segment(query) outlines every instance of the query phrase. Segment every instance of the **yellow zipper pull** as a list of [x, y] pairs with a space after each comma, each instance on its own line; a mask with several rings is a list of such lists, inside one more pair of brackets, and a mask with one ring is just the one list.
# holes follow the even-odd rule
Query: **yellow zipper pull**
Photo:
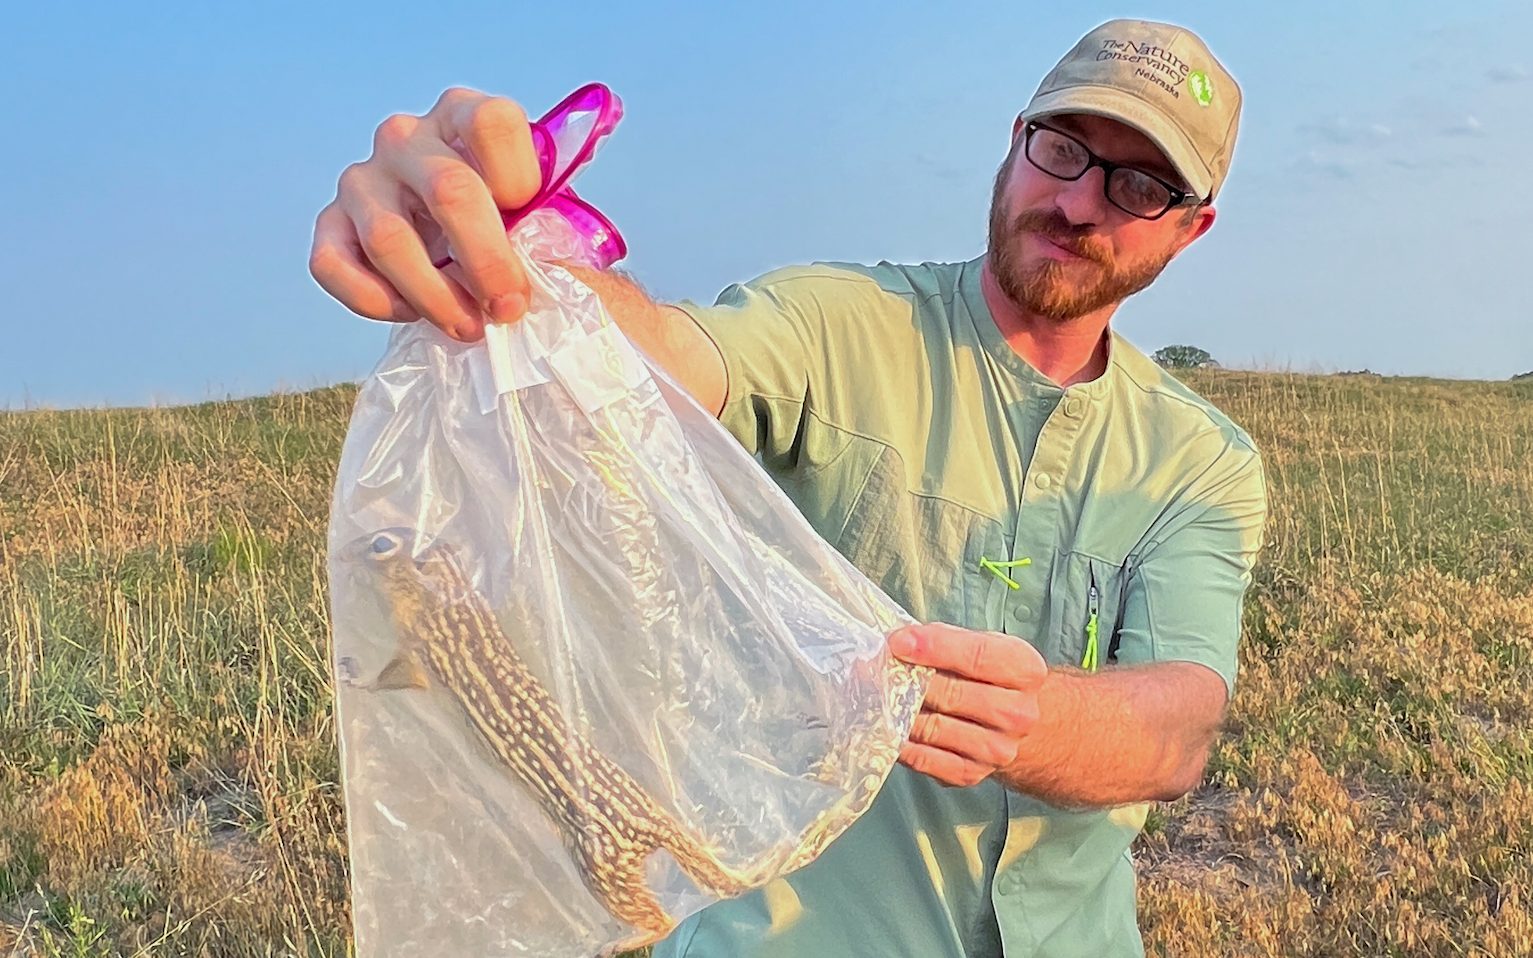
[[1098, 593], [1093, 574], [1088, 594], [1089, 617], [1086, 626], [1087, 643], [1081, 664], [1082, 670], [1095, 671], [1099, 665], [1098, 654], [1098, 616], [1099, 612], [1098, 603]]

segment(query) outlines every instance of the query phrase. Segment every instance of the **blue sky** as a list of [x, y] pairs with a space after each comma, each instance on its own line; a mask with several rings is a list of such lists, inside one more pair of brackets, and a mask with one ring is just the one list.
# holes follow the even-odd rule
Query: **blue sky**
[[1015, 115], [1049, 67], [1091, 26], [1116, 15], [1172, 20], [1199, 29], [1247, 95], [1240, 142], [1215, 229], [1118, 314], [1114, 324], [1143, 349], [1190, 341], [1232, 366], [1500, 379], [1533, 368], [1533, 313], [1525, 294], [1533, 210], [1533, 3], [1492, 1], [1247, 4], [784, 2], [768, 5], [649, 3], [596, 14], [598, 4], [440, 3], [29, 5], [9, 14], [0, 47], [0, 206], [6, 233], [0, 280], [7, 302], [0, 351], [0, 407], [164, 404], [315, 386], [363, 376], [383, 351], [387, 328], [354, 317], [323, 294], [306, 272], [312, 225], [345, 165], [368, 155], [373, 128], [391, 112], [425, 112], [445, 86], [460, 84], [517, 98], [535, 116], [582, 82], [602, 79], [625, 99], [626, 118], [580, 185], [622, 227], [632, 251], [627, 264], [657, 297], [709, 300], [724, 286], [784, 264], [813, 260], [957, 260], [982, 251], [990, 183]]

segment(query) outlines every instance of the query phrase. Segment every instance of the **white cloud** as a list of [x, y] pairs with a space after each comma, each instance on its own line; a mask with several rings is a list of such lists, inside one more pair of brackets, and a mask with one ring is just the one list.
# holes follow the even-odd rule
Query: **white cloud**
[[1487, 166], [1486, 158], [1483, 154], [1455, 155], [1427, 155], [1416, 153], [1411, 155], [1389, 157], [1385, 162], [1392, 167], [1417, 173], [1428, 172], [1442, 172]]
[[1446, 127], [1443, 131], [1446, 135], [1455, 136], [1476, 136], [1483, 135], [1484, 131], [1482, 122], [1473, 114], [1468, 114]]
[[1298, 128], [1300, 133], [1333, 145], [1360, 146], [1373, 144], [1389, 138], [1392, 134], [1391, 128], [1381, 123], [1357, 121], [1340, 115], [1300, 124]]
[[1294, 165], [1301, 174], [1311, 174], [1339, 180], [1349, 180], [1355, 178], [1357, 163], [1332, 154], [1312, 149], [1296, 159]]
[[952, 182], [961, 182], [964, 178], [965, 173], [955, 165], [927, 154], [922, 153], [914, 155], [916, 162], [927, 169], [934, 176], [939, 179]]

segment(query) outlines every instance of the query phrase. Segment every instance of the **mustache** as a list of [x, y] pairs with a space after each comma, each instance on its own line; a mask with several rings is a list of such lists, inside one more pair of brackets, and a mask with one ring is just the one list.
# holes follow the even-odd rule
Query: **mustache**
[[1093, 235], [1092, 227], [1072, 225], [1058, 209], [1033, 209], [1024, 211], [1017, 216], [1013, 224], [1014, 232], [1036, 232], [1058, 245], [1076, 254], [1106, 267], [1112, 267], [1112, 254], [1106, 243]]

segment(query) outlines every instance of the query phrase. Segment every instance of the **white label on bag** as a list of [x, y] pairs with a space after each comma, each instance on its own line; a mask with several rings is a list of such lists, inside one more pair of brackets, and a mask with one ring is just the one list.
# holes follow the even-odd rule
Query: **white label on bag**
[[487, 349], [475, 348], [466, 353], [469, 374], [473, 389], [483, 415], [491, 415], [497, 407], [499, 394], [494, 385], [494, 378]]
[[548, 350], [532, 334], [530, 323], [521, 322], [514, 324], [487, 324], [485, 328], [491, 368], [496, 389], [501, 394], [549, 382], [549, 378], [542, 361]]
[[483, 412], [486, 416], [495, 410], [500, 396], [516, 390], [550, 382], [550, 377], [546, 370], [545, 349], [529, 333], [525, 323], [509, 324], [489, 323], [484, 326], [484, 347], [468, 352], [470, 375]]
[[589, 413], [612, 403], [642, 384], [648, 376], [643, 360], [615, 325], [609, 324], [589, 335], [549, 354], [547, 360], [554, 376], [568, 391], [585, 412]]

